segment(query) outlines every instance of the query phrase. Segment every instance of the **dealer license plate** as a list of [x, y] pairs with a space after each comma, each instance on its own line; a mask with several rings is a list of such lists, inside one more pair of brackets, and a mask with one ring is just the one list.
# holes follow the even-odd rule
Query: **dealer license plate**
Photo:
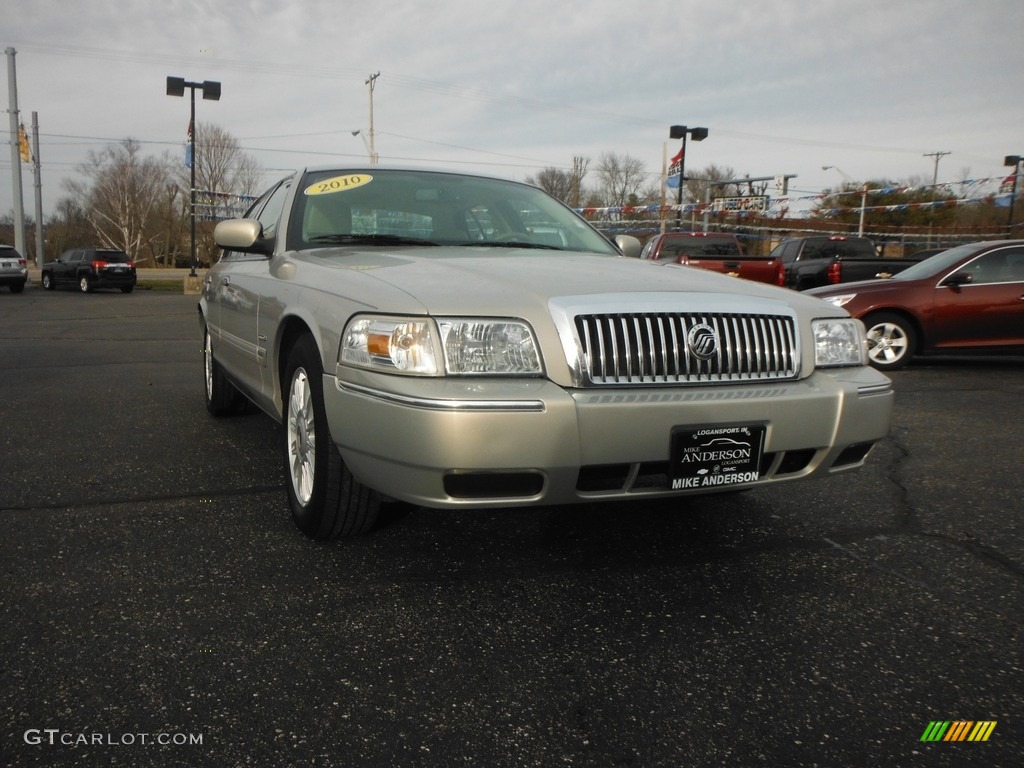
[[673, 430], [671, 440], [669, 482], [672, 489], [696, 489], [749, 484], [758, 480], [766, 429], [763, 425], [745, 426], [711, 427], [697, 429], [677, 427]]

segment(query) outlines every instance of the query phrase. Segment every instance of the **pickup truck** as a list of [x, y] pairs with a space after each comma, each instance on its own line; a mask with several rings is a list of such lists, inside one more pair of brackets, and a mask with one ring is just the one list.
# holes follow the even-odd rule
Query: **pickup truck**
[[656, 260], [660, 262], [696, 267], [754, 281], [775, 284], [778, 278], [778, 264], [772, 257], [745, 256], [740, 242], [735, 235], [715, 232], [675, 232], [658, 235], [648, 240], [641, 252], [641, 259]]
[[880, 256], [873, 242], [869, 238], [840, 236], [812, 236], [784, 239], [768, 256], [778, 265], [778, 285], [803, 291], [810, 288], [862, 280], [888, 278], [917, 263], [920, 258], [885, 258]]
[[41, 274], [41, 282], [44, 289], [52, 290], [60, 286], [74, 286], [84, 293], [89, 293], [98, 288], [118, 288], [124, 293], [129, 293], [134, 289], [137, 279], [137, 271], [134, 263], [124, 251], [100, 248], [76, 248], [65, 252], [55, 261], [44, 264]]

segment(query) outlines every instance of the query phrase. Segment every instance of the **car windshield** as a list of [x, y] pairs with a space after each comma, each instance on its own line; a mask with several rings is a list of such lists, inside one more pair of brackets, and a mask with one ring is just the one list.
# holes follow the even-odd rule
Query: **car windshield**
[[985, 248], [988, 244], [971, 244], [958, 246], [927, 258], [893, 276], [891, 280], [913, 280], [927, 278], [946, 270], [965, 257], [969, 256]]
[[288, 247], [298, 249], [336, 245], [449, 245], [513, 248], [517, 247], [561, 251], [586, 251], [618, 255], [618, 251], [608, 241], [568, 207], [537, 188], [521, 183], [479, 177], [426, 171], [377, 169], [363, 171], [327, 170], [307, 173], [300, 183], [288, 225]]

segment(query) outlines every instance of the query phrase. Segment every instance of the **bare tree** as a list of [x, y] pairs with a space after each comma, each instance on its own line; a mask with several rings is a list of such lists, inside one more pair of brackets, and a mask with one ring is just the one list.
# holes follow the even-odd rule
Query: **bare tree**
[[627, 154], [603, 153], [600, 158], [596, 170], [598, 181], [598, 187], [595, 191], [604, 204], [610, 206], [634, 205], [647, 195], [642, 191], [648, 180], [644, 162]]
[[730, 167], [721, 167], [711, 164], [702, 169], [687, 173], [684, 190], [689, 201], [702, 202], [708, 198], [709, 187], [711, 192], [710, 197], [736, 195], [741, 194], [739, 185], [724, 185], [720, 183], [737, 178], [736, 171]]
[[576, 189], [575, 180], [570, 172], [552, 167], [548, 167], [539, 172], [535, 177], [527, 177], [526, 182], [539, 187], [557, 199], [569, 204], [573, 194]]
[[583, 181], [589, 168], [590, 160], [581, 156], [573, 156], [572, 174], [573, 188], [571, 196], [566, 202], [571, 206], [578, 209], [582, 204], [583, 200]]
[[48, 221], [46, 226], [45, 249], [51, 256], [51, 260], [69, 248], [76, 246], [92, 244], [93, 236], [93, 229], [85, 211], [77, 198], [70, 196], [65, 196], [58, 201], [55, 207], [55, 212]]
[[[196, 239], [197, 258], [202, 262], [211, 262], [216, 249], [212, 236], [214, 221], [241, 216], [248, 205], [249, 197], [261, 192], [262, 171], [255, 159], [240, 147], [237, 139], [225, 129], [213, 123], [197, 123], [194, 128], [195, 153], [196, 213], [197, 220]], [[179, 188], [186, 228], [191, 204], [191, 168], [182, 164], [175, 174]]]
[[79, 207], [85, 211], [100, 245], [123, 250], [134, 259], [145, 260], [148, 256], [153, 235], [150, 229], [152, 213], [167, 190], [167, 173], [164, 165], [156, 159], [141, 157], [141, 143], [129, 137], [119, 144], [109, 146], [103, 150], [89, 153], [89, 160], [78, 168], [80, 175], [91, 183], [87, 184], [82, 180], [65, 180], [65, 187]]
[[[253, 157], [240, 148], [238, 140], [225, 129], [215, 124], [197, 123], [195, 127], [195, 173], [197, 192], [197, 210], [199, 218], [222, 218], [241, 215], [242, 197], [259, 194], [262, 175], [261, 169]], [[178, 181], [186, 201], [190, 201], [191, 189], [191, 169], [183, 165], [177, 174]]]

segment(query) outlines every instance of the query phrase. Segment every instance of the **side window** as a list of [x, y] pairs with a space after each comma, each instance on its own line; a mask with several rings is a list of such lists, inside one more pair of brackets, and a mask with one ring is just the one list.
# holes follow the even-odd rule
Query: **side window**
[[1012, 282], [1024, 282], [1024, 249], [1013, 249], [1007, 253], [1007, 279]]
[[957, 274], [970, 274], [973, 285], [1024, 281], [1024, 249], [1018, 248], [1006, 248], [984, 254], [958, 270]]
[[262, 208], [255, 217], [262, 225], [264, 237], [271, 237], [275, 235], [280, 220], [290, 183], [286, 181], [270, 192]]

